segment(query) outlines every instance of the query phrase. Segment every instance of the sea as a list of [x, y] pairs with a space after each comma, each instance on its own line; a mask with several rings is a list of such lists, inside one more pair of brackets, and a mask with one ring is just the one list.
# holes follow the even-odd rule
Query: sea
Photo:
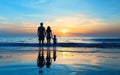
[[[66, 51], [70, 52], [68, 51], [79, 52], [89, 51], [94, 52], [120, 52], [120, 39], [119, 35], [118, 37], [111, 37], [113, 36], [109, 37], [82, 37], [78, 36], [80, 37], [76, 36], [78, 37], [57, 37], [57, 43], [67, 43], [69, 45], [69, 43], [73, 43], [71, 44], [70, 45], [70, 46], [61, 47], [61, 45], [58, 49], [58, 51]], [[26, 46], [19, 45], [15, 46], [8, 46], [6, 45], [4, 47], [3, 43], [5, 44], [10, 44], [12, 45], [13, 43], [15, 44], [24, 43], [22, 44], [26, 43], [29, 44], [34, 43], [33, 45], [38, 43], [38, 37], [36, 36], [5, 36], [7, 37], [3, 36], [5, 37], [0, 37], [0, 50], [19, 50], [17, 51], [21, 50], [19, 51], [24, 50], [37, 50], [38, 48], [38, 46], [34, 47], [35, 46], [28, 46], [30, 47]], [[93, 47], [95, 46], [90, 47], [82, 46], [83, 44], [87, 45], [85, 44], [89, 45], [96, 44], [100, 45], [98, 44], [104, 45], [105, 43], [109, 44], [110, 42], [111, 47], [108, 46], [107, 48], [105, 47]], [[75, 47], [79, 42], [80, 46], [79, 48], [79, 46]], [[53, 43], [53, 41], [51, 38], [51, 43]], [[45, 37], [45, 43], [47, 42]], [[114, 45], [118, 45], [116, 46], [114, 48]]]
[[[62, 37], [57, 37], [57, 41], [61, 43], [62, 42], [72, 43], [70, 42], [79, 43], [99, 43], [103, 42], [114, 43], [120, 43], [120, 36], [116, 37], [111, 37], [113, 36], [109, 37], [79, 37], [81, 36], [74, 37], [70, 36], [66, 37], [64, 37], [60, 36]], [[0, 38], [0, 42], [5, 43], [38, 43], [38, 37], [36, 36], [1, 36]], [[45, 38], [45, 42], [46, 44], [46, 40]]]

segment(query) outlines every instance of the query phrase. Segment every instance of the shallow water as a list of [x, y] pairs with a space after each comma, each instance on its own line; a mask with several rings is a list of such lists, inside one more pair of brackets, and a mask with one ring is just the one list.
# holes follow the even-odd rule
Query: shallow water
[[[17, 46], [0, 46], [0, 75], [120, 75], [120, 48], [115, 48], [110, 47], [106, 48], [80, 47], [57, 47], [56, 49], [56, 61], [53, 60], [54, 54], [53, 49], [54, 51], [53, 47], [50, 47], [50, 54], [52, 61], [50, 68], [47, 68], [45, 63], [44, 65], [42, 68], [41, 68], [37, 66], [38, 53], [40, 48], [39, 47], [35, 47]], [[72, 42], [79, 43], [102, 43], [106, 42], [111, 43], [120, 43], [120, 41], [119, 37], [113, 38], [114, 37], [109, 38], [103, 37], [65, 37], [58, 37], [58, 42], [68, 43]], [[38, 43], [37, 37], [33, 37], [26, 36], [28, 37], [14, 37], [14, 40], [13, 37], [9, 37], [3, 38], [5, 37], [0, 37], [0, 43]], [[45, 62], [46, 63], [46, 59], [48, 48], [46, 47], [44, 47], [44, 54]]]
[[[94, 52], [96, 53], [90, 52], [78, 52], [64, 51], [67, 50], [75, 50], [75, 48], [69, 49], [71, 48], [64, 48], [63, 51], [58, 51], [62, 49], [63, 48], [56, 48], [57, 52], [56, 53], [56, 62], [55, 60], [54, 62], [52, 58], [52, 64], [51, 63], [50, 68], [46, 68], [46, 65], [41, 68], [37, 67], [37, 61], [39, 48], [36, 48], [36, 50], [29, 48], [29, 50], [11, 50], [0, 50], [0, 69], [1, 67], [0, 74], [3, 75], [26, 75], [24, 74], [31, 75], [120, 75], [120, 53], [110, 53]], [[47, 48], [44, 48], [44, 56], [46, 59], [47, 53]], [[51, 52], [50, 50], [51, 55], [50, 53], [51, 59], [53, 56], [53, 50], [54, 49], [50, 48]], [[86, 50], [85, 48], [76, 48], [76, 50]], [[93, 48], [89, 49], [88, 50], [93, 50]]]

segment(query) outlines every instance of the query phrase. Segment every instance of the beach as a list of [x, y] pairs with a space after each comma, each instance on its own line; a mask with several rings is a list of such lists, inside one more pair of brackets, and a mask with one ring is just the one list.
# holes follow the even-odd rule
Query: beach
[[0, 74], [3, 75], [120, 75], [120, 41], [119, 37], [112, 38], [98, 37], [58, 37], [58, 42], [56, 47], [55, 48], [51, 41], [51, 45], [48, 47], [45, 39], [45, 43], [43, 47], [41, 47], [38, 43], [37, 37], [32, 37], [29, 36], [25, 37], [15, 37], [13, 40], [13, 37], [9, 37], [3, 38], [5, 37], [0, 37], [1, 38], [0, 41]]
[[[70, 49], [71, 48], [56, 48], [56, 61], [53, 60], [54, 49], [51, 46], [50, 51], [51, 54], [50, 54], [52, 61], [52, 62], [49, 68], [45, 67], [47, 66], [45, 65], [41, 68], [37, 66], [37, 62], [39, 50], [41, 48], [36, 48], [32, 50], [30, 49], [32, 48], [26, 48], [26, 50], [1, 50], [0, 53], [0, 69], [1, 67], [0, 74], [3, 75], [120, 75], [120, 53], [118, 52], [114, 53], [108, 52], [90, 52], [92, 51], [86, 52], [82, 52], [74, 51], [77, 48], [74, 48], [74, 47]], [[43, 48], [44, 50], [44, 58], [46, 58], [47, 52], [47, 48]], [[60, 49], [65, 49], [62, 51], [58, 50]], [[83, 48], [81, 49], [86, 49], [88, 48]], [[77, 49], [80, 50], [81, 48], [79, 48]], [[67, 51], [70, 50], [72, 50], [71, 51]], [[74, 52], [72, 52], [73, 49]]]

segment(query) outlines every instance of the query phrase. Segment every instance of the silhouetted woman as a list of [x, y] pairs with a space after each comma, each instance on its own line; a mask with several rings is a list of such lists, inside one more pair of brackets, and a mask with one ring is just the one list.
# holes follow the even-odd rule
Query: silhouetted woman
[[46, 34], [47, 44], [50, 44], [51, 39], [52, 35], [52, 31], [50, 27], [51, 26], [48, 26], [46, 32]]

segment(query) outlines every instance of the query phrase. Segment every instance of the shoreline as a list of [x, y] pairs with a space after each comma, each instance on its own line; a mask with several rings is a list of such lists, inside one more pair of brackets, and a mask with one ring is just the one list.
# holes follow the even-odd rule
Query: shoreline
[[[57, 43], [56, 47], [83, 47], [96, 48], [120, 48], [120, 43]], [[14, 46], [12, 47], [17, 46], [30, 47], [37, 47], [41, 46], [37, 43], [0, 43], [0, 47], [3, 46], [10, 46], [8, 47], [12, 46], [10, 47]], [[44, 47], [47, 47], [47, 45], [45, 42]], [[53, 44], [49, 45], [52, 46], [53, 46]]]

